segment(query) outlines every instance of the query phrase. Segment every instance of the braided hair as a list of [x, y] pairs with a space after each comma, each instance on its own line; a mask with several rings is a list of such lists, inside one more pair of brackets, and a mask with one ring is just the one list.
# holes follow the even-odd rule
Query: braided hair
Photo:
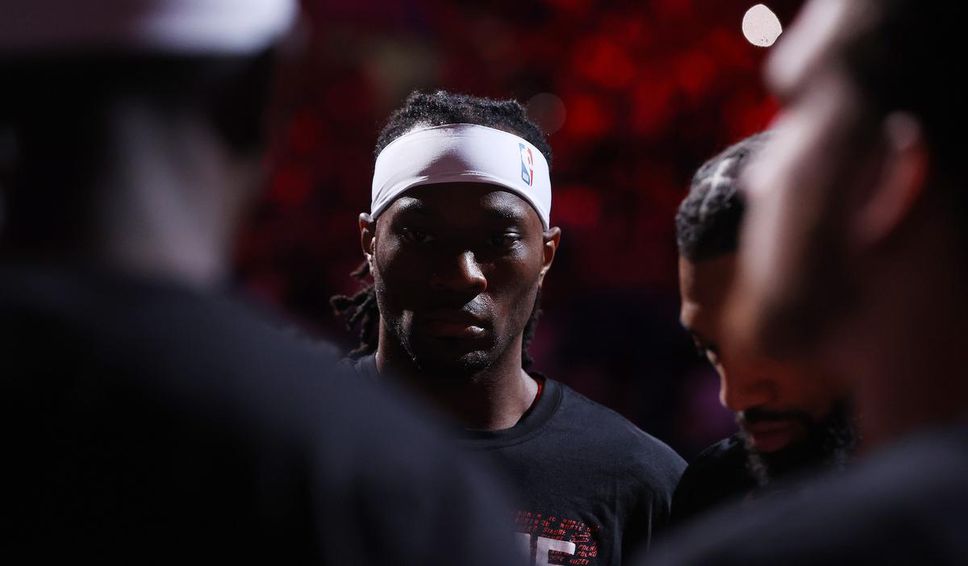
[[[523, 106], [515, 100], [498, 100], [448, 92], [440, 90], [433, 93], [414, 92], [409, 95], [403, 106], [392, 114], [378, 137], [375, 149], [375, 157], [391, 142], [416, 128], [462, 123], [481, 125], [509, 132], [524, 138], [544, 155], [550, 166], [552, 158], [552, 151], [541, 129], [529, 119]], [[329, 299], [336, 315], [343, 318], [348, 331], [357, 331], [360, 343], [348, 355], [354, 359], [374, 353], [377, 349], [380, 314], [368, 262], [364, 261], [350, 274], [361, 283], [361, 287], [354, 295], [336, 295]], [[528, 351], [535, 332], [540, 314], [540, 288], [532, 312], [523, 332], [522, 368], [529, 369], [533, 361]]]
[[747, 138], [731, 146], [704, 163], [694, 175], [689, 192], [680, 205], [676, 217], [676, 235], [680, 255], [691, 261], [700, 261], [735, 252], [738, 245], [739, 232], [745, 208], [739, 188], [739, 176], [748, 163], [752, 155], [763, 147], [770, 136], [770, 132], [763, 132]]

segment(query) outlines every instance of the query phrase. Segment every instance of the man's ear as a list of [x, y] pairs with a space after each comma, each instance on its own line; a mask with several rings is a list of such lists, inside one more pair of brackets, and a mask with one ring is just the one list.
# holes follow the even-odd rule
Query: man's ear
[[553, 262], [561, 237], [561, 230], [557, 227], [552, 227], [543, 233], [543, 251], [542, 266], [539, 277], [539, 284], [543, 283], [543, 278], [550, 268]]
[[375, 238], [376, 222], [369, 213], [364, 212], [359, 215], [360, 243], [364, 256], [372, 271], [372, 267]]
[[889, 238], [902, 225], [925, 194], [930, 164], [930, 157], [922, 127], [917, 119], [906, 113], [890, 114], [884, 121], [882, 132], [884, 151], [876, 177], [876, 186], [862, 206], [852, 231], [855, 249], [864, 249], [878, 244]]

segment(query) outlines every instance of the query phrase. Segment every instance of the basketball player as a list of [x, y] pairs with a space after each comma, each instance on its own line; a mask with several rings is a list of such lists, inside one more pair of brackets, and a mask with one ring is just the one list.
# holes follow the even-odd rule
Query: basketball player
[[684, 463], [672, 450], [612, 411], [593, 402], [563, 384], [532, 371], [527, 349], [536, 325], [539, 295], [560, 240], [560, 230], [551, 224], [550, 146], [519, 104], [438, 91], [412, 94], [390, 119], [378, 139], [370, 211], [360, 215], [359, 227], [365, 261], [357, 275], [374, 281], [352, 298], [337, 298], [335, 304], [361, 327], [362, 344], [353, 355], [358, 372], [374, 380], [399, 380], [460, 423], [466, 448], [489, 457], [517, 489], [517, 521], [521, 543], [530, 552], [534, 564], [618, 565], [668, 520], [669, 502]]

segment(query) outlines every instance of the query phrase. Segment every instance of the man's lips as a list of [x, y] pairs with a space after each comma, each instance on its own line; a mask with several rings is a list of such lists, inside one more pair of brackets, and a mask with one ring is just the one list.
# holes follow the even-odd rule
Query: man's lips
[[440, 338], [478, 338], [484, 336], [489, 325], [484, 320], [465, 311], [437, 311], [419, 317], [419, 326], [429, 335]]
[[755, 449], [764, 453], [774, 452], [786, 447], [797, 439], [802, 429], [800, 422], [795, 419], [759, 420], [753, 423], [743, 423], [742, 425]]
[[433, 320], [427, 320], [422, 326], [428, 334], [435, 337], [442, 338], [476, 338], [484, 335], [485, 331], [483, 327], [478, 325], [460, 322]]

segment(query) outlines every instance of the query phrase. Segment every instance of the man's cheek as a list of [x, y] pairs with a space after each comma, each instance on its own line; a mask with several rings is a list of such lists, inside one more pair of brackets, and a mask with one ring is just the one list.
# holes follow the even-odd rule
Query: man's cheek
[[413, 260], [408, 261], [408, 254], [402, 252], [397, 246], [390, 244], [382, 247], [378, 252], [376, 258], [382, 272], [386, 274], [395, 274], [403, 270], [408, 263], [413, 263]]
[[392, 256], [379, 257], [377, 261], [378, 270], [374, 277], [378, 289], [384, 296], [384, 300], [393, 304], [405, 307], [413, 304], [415, 296], [421, 296], [428, 284], [428, 279], [422, 275], [421, 264], [412, 258], [408, 259], [404, 254], [397, 254]]

